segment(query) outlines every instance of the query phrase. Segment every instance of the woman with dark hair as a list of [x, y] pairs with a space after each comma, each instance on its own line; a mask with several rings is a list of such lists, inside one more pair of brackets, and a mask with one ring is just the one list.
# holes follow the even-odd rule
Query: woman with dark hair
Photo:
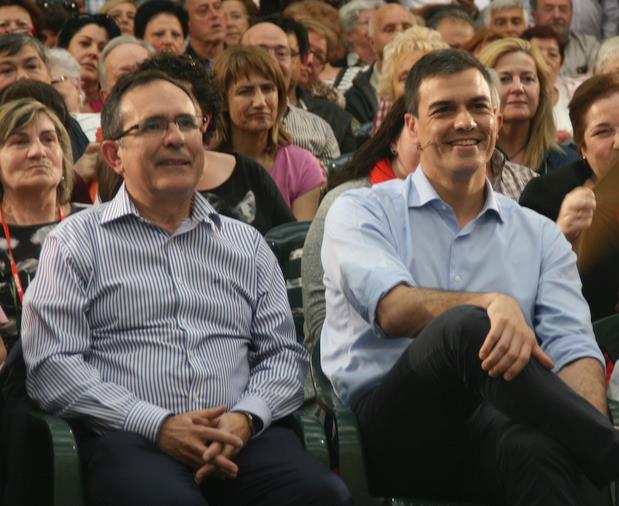
[[167, 0], [152, 0], [142, 4], [138, 9], [135, 21], [134, 33], [136, 37], [144, 40], [152, 45], [157, 53], [164, 52], [169, 52], [177, 54], [182, 54], [184, 50], [184, 41], [188, 34], [188, 15], [185, 9], [175, 2]]
[[[258, 163], [237, 153], [228, 154], [211, 151], [205, 147], [204, 171], [197, 188], [220, 213], [251, 225], [263, 234], [275, 226], [295, 220], [273, 180]], [[159, 70], [187, 85], [195, 96], [204, 116], [208, 118], [217, 118], [220, 108], [220, 94], [208, 71], [190, 56], [162, 53], [144, 61], [137, 70]], [[99, 194], [102, 201], [112, 200], [122, 181], [119, 175], [106, 168], [99, 175]], [[206, 147], [214, 126], [214, 121], [205, 131], [204, 142]]]
[[43, 16], [41, 11], [34, 1], [30, 0], [0, 0], [0, 35], [11, 33], [27, 33], [30, 35], [39, 37], [42, 35], [43, 21]]
[[98, 72], [99, 54], [109, 40], [122, 34], [115, 21], [106, 15], [100, 14], [93, 15], [85, 14], [68, 20], [58, 35], [58, 46], [69, 51], [80, 64], [82, 87], [86, 97], [82, 112], [101, 112], [103, 103], [99, 95], [99, 76]]
[[276, 183], [285, 200], [298, 220], [312, 220], [318, 207], [320, 192], [324, 179], [320, 163], [310, 152], [291, 144], [291, 137], [284, 129], [282, 120], [287, 109], [287, 91], [278, 63], [263, 49], [258, 47], [236, 46], [227, 50], [215, 61], [214, 75], [223, 95], [223, 106], [216, 128], [215, 149], [228, 153], [237, 152], [253, 159], [264, 167]]
[[325, 220], [328, 210], [339, 195], [348, 190], [367, 187], [396, 178], [402, 179], [417, 168], [419, 160], [417, 145], [412, 142], [404, 122], [406, 110], [404, 96], [395, 101], [376, 134], [357, 151], [352, 159], [338, 175], [328, 181], [328, 192], [323, 199], [308, 232], [304, 246], [302, 261], [302, 283], [305, 320], [305, 343], [309, 350], [319, 337], [326, 312], [323, 278], [323, 272], [320, 255], [323, 237]]

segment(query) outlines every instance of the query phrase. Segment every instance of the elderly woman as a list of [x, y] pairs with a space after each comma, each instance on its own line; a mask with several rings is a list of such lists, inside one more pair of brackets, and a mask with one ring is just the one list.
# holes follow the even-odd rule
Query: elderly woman
[[287, 92], [280, 69], [271, 56], [263, 48], [236, 46], [225, 51], [214, 63], [214, 74], [223, 94], [223, 107], [217, 124], [215, 147], [218, 151], [240, 153], [256, 161], [263, 166], [275, 181], [285, 200], [298, 220], [312, 220], [318, 206], [321, 186], [324, 180], [319, 162], [311, 153], [290, 143], [290, 136], [283, 128], [282, 121], [287, 105]]
[[412, 66], [423, 56], [433, 50], [445, 49], [449, 47], [438, 32], [428, 28], [416, 26], [398, 34], [385, 48], [383, 52], [383, 62], [378, 84], [378, 92], [380, 99], [379, 106], [374, 119], [374, 132], [377, 131], [392, 103], [398, 98], [404, 95], [406, 79]]
[[496, 70], [500, 83], [501, 112], [503, 117], [503, 124], [496, 144], [506, 155], [510, 161], [523, 165], [542, 174], [551, 172], [577, 159], [577, 154], [569, 148], [562, 148], [558, 145], [555, 125], [552, 112], [553, 104], [553, 90], [549, 70], [539, 50], [527, 41], [515, 38], [506, 38], [494, 42], [485, 47], [479, 55], [480, 60], [485, 66]]
[[142, 4], [137, 11], [134, 30], [135, 36], [152, 45], [157, 53], [167, 52], [181, 55], [184, 51], [184, 43], [189, 31], [188, 24], [188, 15], [185, 9], [175, 2], [167, 0], [152, 0]]
[[104, 14], [113, 19], [124, 34], [133, 35], [134, 29], [134, 21], [136, 16], [137, 6], [133, 0], [109, 0], [99, 9], [99, 14]]
[[607, 39], [603, 42], [598, 51], [594, 67], [594, 74], [609, 73], [619, 71], [619, 36], [615, 36]]
[[26, 372], [19, 337], [21, 309], [24, 293], [36, 270], [43, 241], [50, 231], [74, 209], [69, 203], [73, 178], [70, 143], [67, 132], [55, 114], [39, 102], [32, 99], [20, 99], [0, 105], [0, 217], [3, 239], [0, 243], [0, 304], [9, 320], [0, 326], [2, 340], [8, 349], [8, 356], [4, 367], [7, 373], [2, 388], [3, 409], [1, 413], [2, 432], [0, 436], [6, 473], [4, 494], [5, 504], [27, 504], [24, 490], [20, 487], [29, 471], [29, 464], [23, 450], [27, 442], [28, 412], [31, 406], [25, 391]]
[[58, 46], [69, 51], [79, 63], [81, 68], [81, 83], [85, 96], [85, 101], [82, 112], [100, 112], [103, 104], [99, 94], [99, 75], [98, 71], [99, 59], [99, 54], [110, 39], [120, 35], [120, 30], [114, 21], [106, 15], [98, 14], [96, 15], [82, 15], [67, 21], [58, 36]]
[[43, 16], [39, 7], [31, 0], [0, 0], [0, 34], [3, 35], [9, 33], [27, 33], [31, 35], [39, 36], [43, 25]]
[[[529, 207], [555, 221], [569, 241], [575, 242], [591, 225], [596, 208], [595, 192], [598, 184], [606, 175], [614, 158], [616, 168], [616, 161], [619, 154], [619, 73], [595, 75], [582, 84], [575, 92], [569, 107], [574, 130], [574, 140], [584, 159], [560, 169], [555, 173], [535, 179], [528, 184], [523, 193], [520, 200], [521, 205]], [[590, 305], [594, 319], [608, 314], [608, 303], [605, 311], [601, 309], [597, 295], [602, 287], [596, 282], [593, 287], [583, 276], [583, 293]], [[614, 312], [617, 293], [614, 293], [613, 301], [610, 305]]]
[[239, 44], [242, 36], [252, 23], [253, 19], [257, 18], [258, 10], [253, 0], [224, 0], [222, 4], [222, 10], [226, 18], [226, 31], [225, 42], [227, 47], [231, 47]]
[[376, 59], [376, 55], [371, 45], [368, 35], [368, 31], [369, 21], [372, 13], [382, 2], [378, 0], [352, 0], [339, 8], [340, 21], [342, 25], [344, 44], [348, 51], [346, 59], [346, 67], [355, 66], [364, 66], [373, 63]]
[[73, 179], [71, 146], [67, 132], [58, 118], [50, 109], [33, 99], [19, 99], [0, 105], [0, 218], [4, 240], [0, 242], [0, 253], [2, 269], [0, 273], [0, 304], [10, 321], [0, 327], [0, 332], [9, 349], [16, 343], [19, 333], [19, 319], [24, 291], [35, 272], [43, 240], [52, 228], [73, 211], [69, 203]]

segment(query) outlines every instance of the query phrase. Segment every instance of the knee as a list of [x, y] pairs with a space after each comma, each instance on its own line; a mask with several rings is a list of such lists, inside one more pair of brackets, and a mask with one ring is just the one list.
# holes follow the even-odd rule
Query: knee
[[341, 478], [331, 472], [326, 471], [319, 479], [308, 480], [304, 480], [305, 486], [300, 486], [298, 492], [300, 497], [304, 499], [296, 504], [304, 504], [308, 506], [347, 506], [352, 504], [351, 494]]
[[464, 345], [471, 345], [476, 353], [477, 353], [490, 329], [490, 322], [486, 312], [482, 307], [471, 305], [460, 305], [447, 310], [434, 320], [433, 324], [441, 326], [443, 331], [442, 334], [453, 347]]

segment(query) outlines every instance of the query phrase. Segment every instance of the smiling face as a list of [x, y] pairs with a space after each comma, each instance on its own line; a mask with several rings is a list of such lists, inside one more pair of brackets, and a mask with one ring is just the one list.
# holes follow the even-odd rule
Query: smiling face
[[258, 133], [262, 133], [272, 128], [277, 114], [278, 102], [278, 94], [276, 84], [270, 80], [253, 73], [249, 78], [243, 78], [234, 83], [228, 91], [228, 111], [233, 129]]
[[63, 176], [63, 153], [54, 124], [46, 114], [40, 112], [28, 126], [14, 131], [0, 148], [0, 179], [5, 197], [10, 192], [17, 194], [21, 191], [31, 191], [36, 189], [42, 192], [49, 191], [55, 192]]
[[[133, 131], [118, 141], [103, 141], [101, 150], [106, 160], [116, 173], [124, 177], [127, 190], [134, 199], [140, 202], [155, 202], [159, 199], [169, 198], [170, 194], [177, 194], [181, 198], [186, 198], [196, 186], [201, 176], [203, 169], [204, 154], [201, 130], [181, 131], [177, 125], [169, 124], [165, 132], [142, 133]], [[132, 89], [126, 93], [122, 99], [120, 107], [123, 131], [147, 119], [161, 117], [171, 120], [182, 115], [195, 115], [199, 114], [189, 96], [181, 89], [169, 82], [158, 80]]]
[[418, 109], [416, 117], [409, 113], [404, 118], [413, 142], [419, 145], [420, 159], [424, 172], [429, 179], [444, 187], [449, 187], [455, 181], [459, 181], [475, 179], [475, 185], [481, 188], [484, 184], [486, 165], [494, 149], [497, 133], [497, 118], [495, 109], [491, 105], [489, 85], [477, 69], [468, 69], [455, 74], [430, 77], [421, 82], [418, 93]]
[[76, 59], [80, 65], [81, 69], [81, 76], [82, 80], [87, 82], [98, 81], [98, 58], [100, 53], [108, 41], [108, 35], [105, 29], [95, 24], [90, 24], [85, 26], [76, 33], [71, 40], [67, 49]]
[[531, 121], [537, 111], [540, 100], [540, 85], [534, 60], [531, 56], [520, 51], [505, 54], [498, 59], [494, 67], [500, 81], [501, 110], [505, 123], [516, 121]]
[[581, 150], [593, 171], [598, 178], [602, 177], [607, 171], [609, 162], [612, 156], [619, 154], [619, 93], [615, 93], [593, 103], [585, 115], [585, 122], [584, 141]]

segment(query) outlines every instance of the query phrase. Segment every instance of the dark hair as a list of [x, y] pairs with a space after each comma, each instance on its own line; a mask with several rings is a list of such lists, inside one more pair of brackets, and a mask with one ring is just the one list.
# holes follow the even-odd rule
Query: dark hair
[[42, 30], [48, 30], [55, 34], [58, 34], [68, 19], [77, 16], [79, 13], [79, 7], [76, 1], [70, 0], [38, 0], [38, 5], [43, 12], [43, 23]]
[[177, 18], [181, 26], [184, 38], [186, 38], [189, 32], [188, 21], [188, 15], [186, 9], [180, 6], [178, 3], [167, 0], [151, 0], [139, 5], [134, 22], [134, 35], [138, 38], [142, 39], [144, 35], [147, 26], [153, 17], [163, 13], [169, 14]]
[[437, 76], [447, 76], [462, 72], [469, 69], [477, 69], [491, 88], [493, 85], [492, 79], [487, 69], [473, 56], [464, 50], [456, 49], [445, 49], [443, 50], [433, 51], [425, 55], [415, 63], [408, 75], [405, 88], [406, 104], [406, 110], [416, 116], [418, 115], [419, 95], [419, 88], [424, 80]]
[[122, 99], [126, 93], [137, 87], [146, 85], [152, 82], [159, 80], [169, 82], [183, 91], [192, 101], [198, 107], [197, 102], [189, 89], [184, 85], [178, 82], [163, 72], [155, 70], [133, 72], [123, 75], [112, 89], [105, 102], [101, 114], [101, 122], [104, 139], [113, 139], [122, 133], [123, 123], [120, 111]]
[[204, 135], [204, 141], [207, 143], [215, 129], [216, 120], [221, 110], [221, 93], [218, 87], [218, 83], [213, 79], [211, 72], [189, 55], [179, 55], [168, 53], [161, 53], [145, 60], [138, 66], [137, 71], [158, 70], [179, 81], [189, 83], [192, 92], [201, 108], [203, 115], [210, 116], [210, 122], [207, 130]]
[[34, 31], [34, 35], [38, 36], [41, 34], [41, 30], [43, 26], [43, 15], [40, 8], [31, 0], [0, 0], [0, 7], [18, 6], [22, 8], [27, 11], [31, 19], [33, 26]]
[[363, 144], [355, 153], [352, 159], [340, 172], [327, 182], [327, 191], [328, 191], [348, 181], [368, 176], [373, 167], [381, 160], [387, 158], [393, 161], [394, 157], [391, 148], [392, 144], [397, 141], [404, 127], [404, 116], [406, 112], [405, 101], [404, 97], [400, 97], [395, 101], [375, 135]]
[[21, 98], [31, 98], [36, 100], [43, 104], [53, 111], [64, 125], [68, 125], [70, 120], [70, 115], [62, 95], [51, 85], [40, 81], [30, 80], [18, 80], [5, 88], [0, 94], [0, 103], [3, 104], [7, 102]]
[[440, 22], [446, 19], [456, 19], [461, 20], [466, 22], [473, 27], [474, 30], [477, 30], [474, 22], [468, 13], [461, 9], [454, 7], [445, 7], [447, 8], [441, 9], [431, 15], [426, 24], [428, 28], [436, 29]]
[[569, 104], [569, 114], [573, 129], [573, 135], [574, 141], [578, 149], [581, 150], [584, 143], [584, 134], [586, 129], [585, 116], [593, 104], [597, 101], [619, 92], [619, 73], [609, 73], [596, 75], [583, 82], [576, 90]]
[[44, 46], [39, 40], [34, 38], [29, 35], [22, 33], [12, 33], [0, 36], [0, 55], [14, 56], [20, 52], [25, 46], [31, 46], [37, 53], [43, 62], [47, 65], [47, 59]]
[[557, 34], [555, 30], [548, 26], [538, 25], [540, 26], [534, 26], [529, 28], [522, 33], [520, 37], [521, 38], [530, 42], [532, 38], [547, 39], [552, 38], [557, 42], [561, 59], [561, 63], [563, 63], [565, 54], [565, 49], [567, 41], [564, 37]]
[[108, 41], [121, 34], [119, 27], [113, 19], [104, 14], [83, 14], [77, 17], [68, 19], [63, 26], [58, 35], [57, 47], [67, 49], [72, 39], [81, 29], [90, 24], [94, 24], [104, 29], [108, 36]]
[[305, 26], [301, 23], [292, 18], [284, 16], [280, 14], [273, 14], [259, 18], [255, 23], [270, 23], [275, 25], [282, 29], [287, 34], [291, 34], [296, 37], [298, 44], [301, 58], [305, 57], [309, 50], [309, 43], [308, 32]]

